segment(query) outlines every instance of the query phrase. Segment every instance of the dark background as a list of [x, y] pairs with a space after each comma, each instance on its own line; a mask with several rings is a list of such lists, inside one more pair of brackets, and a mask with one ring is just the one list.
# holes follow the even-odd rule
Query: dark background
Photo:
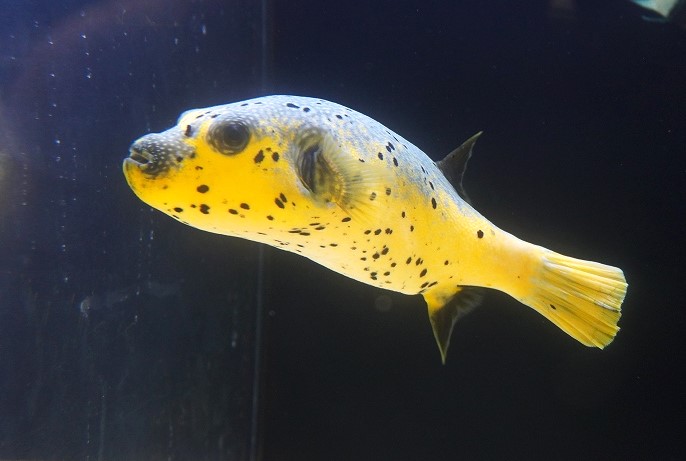
[[[627, 2], [467, 1], [284, 2], [160, 1], [142, 2], [0, 2], [0, 282], [0, 458], [71, 459], [248, 459], [283, 460], [356, 459], [679, 459], [684, 451], [685, 390], [681, 368], [684, 361], [683, 240], [686, 124], [686, 29], [643, 19], [643, 11]], [[623, 267], [629, 284], [619, 336], [604, 352], [582, 347], [530, 309], [501, 294], [490, 292], [482, 307], [457, 325], [446, 366], [441, 365], [421, 298], [385, 292], [355, 282], [297, 256], [184, 227], [140, 203], [125, 184], [119, 167], [131, 141], [145, 132], [166, 129], [184, 109], [229, 102], [272, 92], [324, 97], [364, 112], [405, 136], [437, 160], [479, 130], [484, 130], [464, 183], [477, 208], [499, 226], [524, 239], [575, 256]], [[84, 315], [82, 299], [96, 299]]]

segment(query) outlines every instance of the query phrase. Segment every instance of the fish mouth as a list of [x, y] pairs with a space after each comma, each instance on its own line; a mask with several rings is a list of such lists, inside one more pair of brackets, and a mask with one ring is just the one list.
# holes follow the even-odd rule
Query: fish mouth
[[140, 166], [146, 166], [154, 161], [154, 157], [149, 151], [133, 146], [130, 150], [129, 157], [126, 159]]

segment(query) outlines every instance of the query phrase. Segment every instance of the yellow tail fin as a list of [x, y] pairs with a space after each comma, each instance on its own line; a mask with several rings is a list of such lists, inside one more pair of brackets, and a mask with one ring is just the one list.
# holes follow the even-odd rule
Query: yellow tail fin
[[522, 301], [540, 313], [568, 334], [585, 345], [603, 348], [611, 342], [619, 329], [617, 323], [621, 315], [621, 305], [626, 294], [627, 284], [622, 271], [618, 268], [594, 262], [576, 259], [546, 250], [543, 254], [542, 267], [537, 277], [533, 281], [534, 291]]

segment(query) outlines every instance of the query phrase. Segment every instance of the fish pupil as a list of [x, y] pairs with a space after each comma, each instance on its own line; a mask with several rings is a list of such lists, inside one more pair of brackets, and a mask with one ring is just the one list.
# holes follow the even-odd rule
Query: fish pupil
[[210, 129], [208, 136], [208, 141], [220, 152], [227, 155], [234, 155], [242, 152], [248, 143], [250, 137], [250, 133], [248, 129], [243, 123], [237, 122], [230, 122], [216, 125]]

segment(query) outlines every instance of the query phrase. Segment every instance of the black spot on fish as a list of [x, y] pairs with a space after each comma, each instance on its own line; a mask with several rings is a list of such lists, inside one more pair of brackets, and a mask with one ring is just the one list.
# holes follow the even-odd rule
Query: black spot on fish
[[428, 271], [425, 267], [420, 273], [419, 277], [424, 277], [427, 273]]
[[314, 229], [316, 230], [322, 230], [326, 229], [326, 226], [319, 226]]
[[381, 256], [380, 255], [377, 251], [377, 253], [374, 253], [372, 256], [373, 259], [377, 259]]
[[263, 150], [260, 150], [256, 156], [254, 158], [254, 162], [257, 164], [261, 163], [264, 159], [264, 154]]
[[479, 239], [483, 238], [484, 234], [482, 230], [478, 230], [477, 232], [477, 236]]
[[390, 196], [392, 191], [390, 187], [386, 187], [385, 191], [386, 195]]
[[383, 275], [385, 276], [389, 276], [391, 272], [389, 271], [385, 271]]
[[338, 114], [334, 115], [337, 116], [335, 117], [342, 120], [344, 118], [340, 115]]
[[391, 230], [393, 229], [387, 228], [385, 229], [385, 233], [389, 235], [392, 234], [393, 231]]
[[280, 208], [285, 208], [285, 206], [282, 201], [278, 198], [275, 199], [275, 204]]
[[361, 257], [360, 259], [361, 261], [365, 261], [368, 259], [365, 257]]
[[422, 264], [423, 263], [423, 259], [421, 258], [417, 258], [417, 261], [416, 259], [415, 263], [417, 266]]
[[183, 158], [179, 156], [178, 155], [175, 159], [177, 163], [181, 163], [183, 160]]
[[432, 190], [435, 190], [435, 188], [432, 182], [430, 181], [429, 180], [429, 184]]
[[410, 231], [413, 232], [414, 231], [414, 227], [412, 224], [410, 227]]
[[273, 151], [272, 156], [273, 161], [277, 162], [279, 159], [279, 154], [278, 152], [274, 152]]
[[436, 209], [437, 207], [437, 203], [435, 199], [435, 198], [432, 197], [431, 201], [433, 209]]
[[556, 307], [552, 304], [550, 304], [550, 307], [554, 310], [556, 310]]
[[363, 163], [365, 163], [365, 160], [361, 158], [358, 159], [358, 160]]
[[447, 260], [445, 260], [444, 263], [444, 265], [449, 265], [449, 261]]
[[352, 219], [349, 217], [346, 217], [342, 218], [341, 222], [348, 222]]
[[192, 135], [192, 127], [191, 125], [187, 125], [186, 130], [185, 128], [184, 136], [189, 137]]
[[382, 160], [384, 159], [382, 158], [384, 158], [382, 153], [381, 152], [377, 152], [379, 153], [377, 154], [379, 159]]
[[399, 163], [398, 165], [398, 161], [394, 156], [393, 158], [393, 163], [395, 167], [398, 167]]
[[391, 267], [393, 268], [397, 266], [397, 263], [393, 262], [392, 264], [391, 262]]
[[241, 203], [240, 206], [242, 209], [249, 210], [250, 208], [250, 206], [246, 203]]
[[404, 218], [406, 217], [406, 215], [405, 211], [402, 211], [401, 213], [401, 217]]
[[412, 257], [408, 257], [406, 261], [406, 264], [410, 264], [412, 261]]
[[381, 229], [378, 229], [374, 231], [375, 236], [376, 235], [380, 235], [382, 231]]
[[429, 288], [434, 286], [438, 284], [438, 282], [436, 281], [431, 282], [428, 286]]
[[203, 184], [203, 185], [198, 186], [196, 190], [200, 193], [205, 193], [209, 191], [209, 187], [208, 186]]
[[274, 217], [270, 215], [269, 216], [268, 214], [267, 219], [271, 221], [272, 220], [274, 220]]
[[234, 209], [230, 209], [227, 211], [231, 214], [236, 215], [238, 214], [238, 211]]
[[183, 208], [179, 207], [175, 207], [174, 210], [175, 211], [179, 213], [183, 212]]
[[368, 235], [373, 231], [369, 230], [365, 230], [364, 233], [366, 235]]
[[330, 243], [329, 246], [333, 247], [337, 247], [339, 245], [336, 243]]
[[419, 287], [423, 289], [426, 288], [429, 284], [429, 282], [425, 282]]
[[190, 208], [196, 208], [198, 207], [194, 204], [189, 205], [192, 207]]
[[375, 200], [377, 196], [376, 192], [372, 192], [369, 197], [370, 202]]
[[291, 108], [299, 109], [300, 107], [295, 104], [291, 103], [287, 103], [286, 106], [286, 107]]
[[389, 248], [388, 247], [384, 247], [381, 252], [382, 255], [386, 255], [389, 251]]
[[203, 168], [202, 166], [201, 166], [195, 166], [195, 170], [199, 171], [204, 169]]
[[373, 280], [377, 280], [377, 272], [371, 272], [370, 275], [371, 279]]
[[286, 197], [283, 193], [280, 193], [279, 198], [280, 198], [282, 202], [287, 203], [288, 201]]
[[205, 204], [201, 204], [200, 207], [200, 209], [201, 213], [205, 214], [209, 214], [209, 210], [210, 208], [209, 206]]
[[308, 113], [306, 112], [310, 112], [311, 109], [307, 107], [305, 107], [304, 109], [303, 107], [303, 112]]

